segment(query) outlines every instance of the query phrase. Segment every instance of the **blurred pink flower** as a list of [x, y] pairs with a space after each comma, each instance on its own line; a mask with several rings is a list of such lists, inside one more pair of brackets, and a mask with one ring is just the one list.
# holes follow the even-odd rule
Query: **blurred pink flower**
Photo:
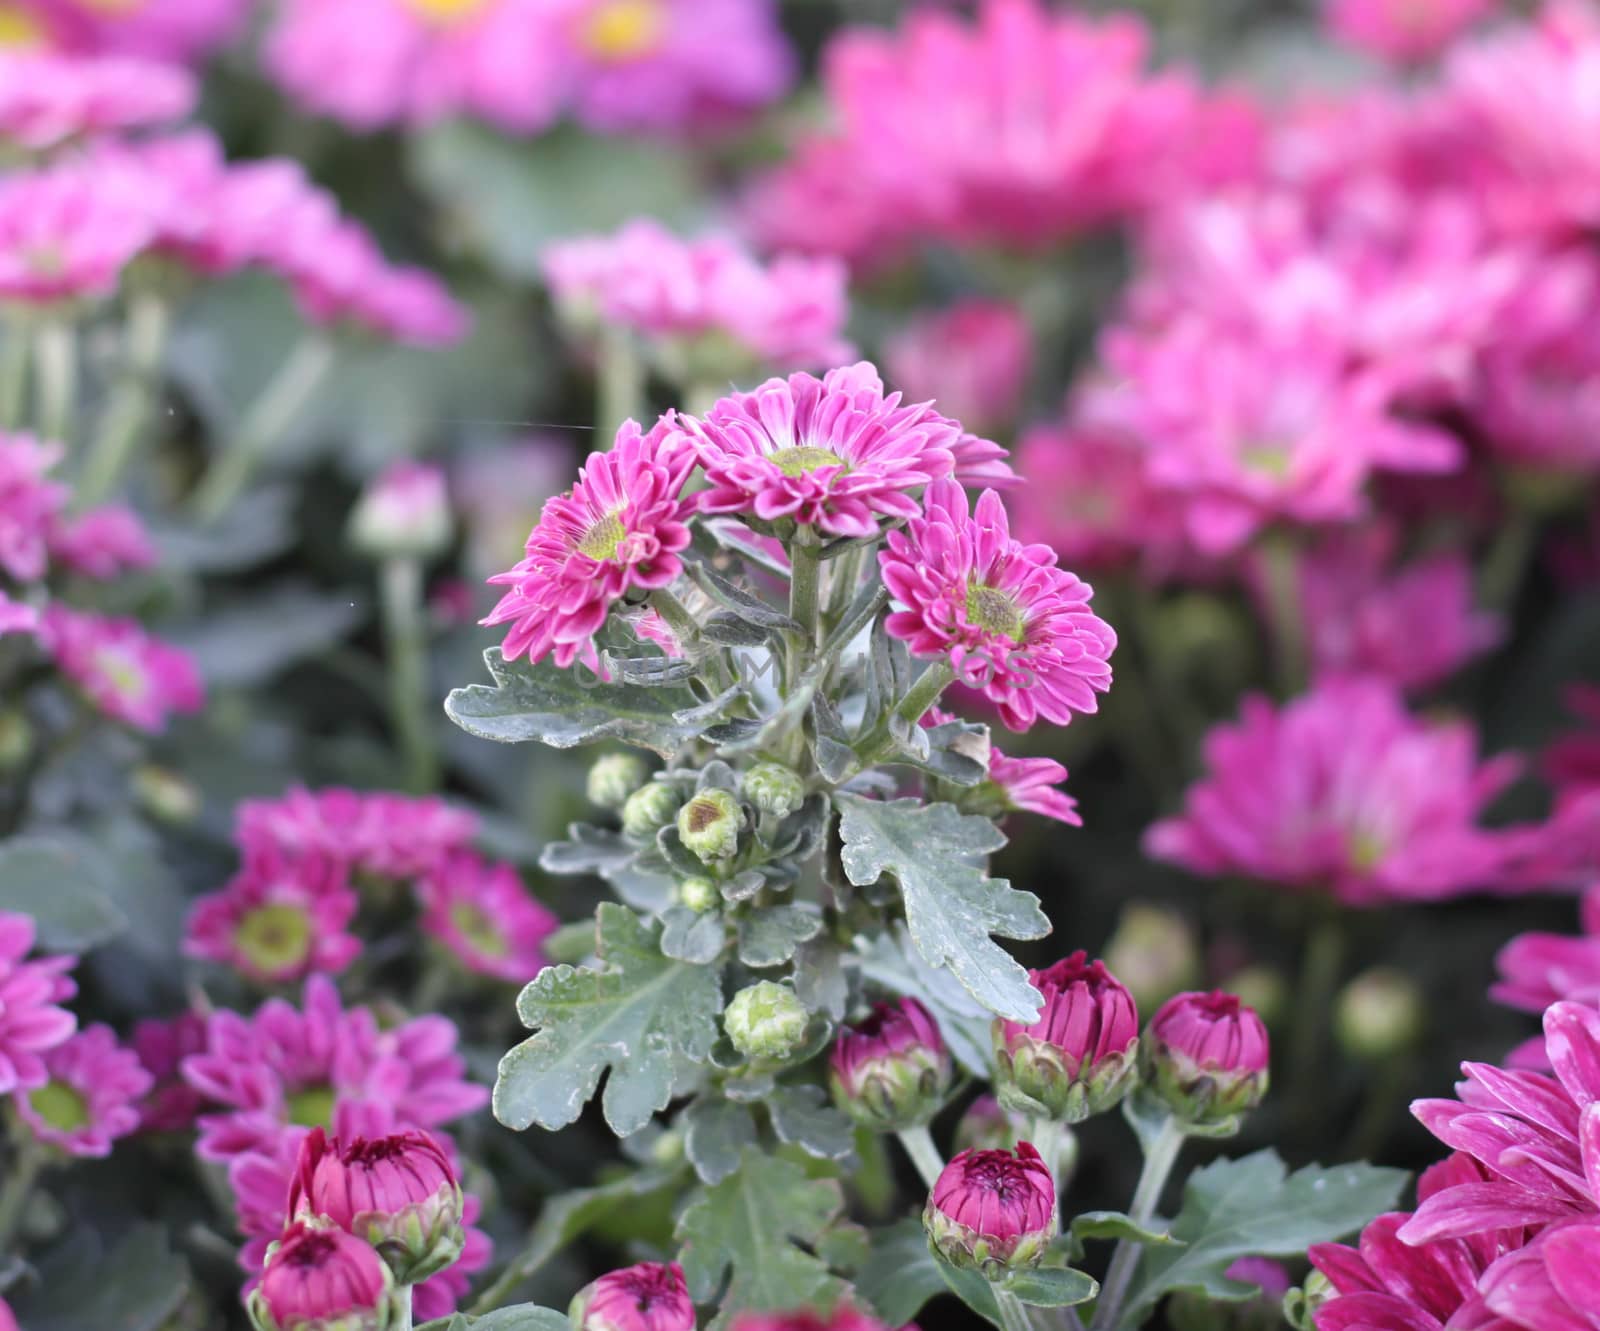
[[922, 514], [890, 534], [878, 557], [885, 584], [900, 607], [887, 618], [888, 633], [907, 642], [914, 657], [946, 661], [962, 682], [983, 692], [1010, 730], [1025, 731], [1039, 718], [1065, 726], [1074, 712], [1095, 713], [1098, 694], [1109, 689], [1116, 633], [1088, 607], [1093, 591], [1073, 574], [1056, 566], [1054, 552], [1043, 546], [1025, 546], [1011, 537], [1006, 513], [995, 491], [984, 491], [973, 511], [966, 494], [954, 480], [936, 480], [924, 494]]
[[19, 582], [35, 582], [44, 577], [52, 538], [59, 530], [60, 518], [70, 493], [68, 487], [47, 478], [49, 473], [63, 455], [60, 444], [40, 442], [31, 435], [0, 433], [0, 569]]
[[686, 521], [695, 503], [682, 492], [695, 460], [694, 451], [663, 421], [645, 435], [635, 422], [625, 421], [610, 452], [592, 453], [570, 492], [547, 501], [539, 521], [527, 539], [526, 557], [509, 571], [489, 578], [490, 583], [510, 587], [483, 624], [513, 623], [501, 649], [507, 661], [526, 655], [534, 663], [548, 655], [563, 669], [580, 657], [593, 668], [599, 663], [593, 640], [613, 603], [632, 590], [651, 590], [668, 586], [681, 571], [678, 555], [691, 541]]
[[471, 812], [453, 807], [437, 796], [415, 797], [385, 792], [361, 792], [337, 786], [314, 791], [297, 786], [278, 799], [244, 801], [238, 809], [235, 837], [248, 862], [256, 855], [325, 856], [348, 865], [354, 872], [394, 879], [410, 879], [430, 869], [441, 857], [468, 844], [478, 831], [478, 818]]
[[973, 298], [915, 318], [886, 344], [884, 359], [888, 378], [910, 401], [938, 401], [942, 410], [973, 430], [987, 432], [1002, 428], [1016, 421], [1031, 370], [1032, 335], [1021, 309], [1008, 302]]
[[183, 1080], [180, 1066], [186, 1057], [203, 1051], [206, 1046], [206, 1021], [198, 1012], [184, 1011], [168, 1019], [144, 1019], [134, 1025], [130, 1045], [153, 1082], [141, 1106], [141, 1132], [178, 1132], [192, 1129], [196, 1117], [207, 1103], [203, 1096]]
[[43, 611], [40, 634], [42, 644], [57, 666], [98, 710], [111, 718], [150, 734], [164, 731], [172, 714], [198, 712], [204, 704], [205, 691], [191, 655], [149, 636], [136, 620], [105, 618], [54, 602]]
[[43, 1055], [48, 1078], [42, 1086], [13, 1093], [14, 1109], [36, 1139], [78, 1157], [102, 1157], [110, 1154], [113, 1141], [134, 1132], [139, 1126], [139, 1102], [153, 1083], [134, 1052], [120, 1047], [111, 1028], [98, 1024], [85, 1029]]
[[696, 1315], [679, 1264], [643, 1262], [622, 1269], [610, 1271], [585, 1286], [574, 1299], [572, 1323], [582, 1331], [695, 1331]]
[[1260, 696], [1246, 697], [1239, 722], [1215, 726], [1204, 742], [1206, 774], [1187, 792], [1183, 814], [1155, 824], [1145, 836], [1146, 854], [1205, 876], [1243, 876], [1282, 890], [1327, 892], [1348, 906], [1370, 906], [1405, 900], [1436, 900], [1506, 885], [1504, 864], [1513, 833], [1486, 830], [1476, 823], [1481, 812], [1519, 770], [1511, 756], [1479, 762], [1475, 729], [1467, 722], [1429, 723], [1410, 716], [1394, 683], [1372, 678], [1329, 679], [1279, 708]]
[[1331, 35], [1349, 45], [1392, 61], [1407, 63], [1428, 60], [1493, 9], [1497, 0], [1324, 0], [1324, 22]]
[[49, 1076], [42, 1056], [66, 1041], [76, 1029], [77, 1017], [60, 1005], [76, 994], [76, 984], [65, 974], [76, 965], [77, 957], [63, 955], [26, 960], [36, 941], [36, 926], [31, 916], [0, 911], [0, 1094], [15, 1091], [31, 1091], [44, 1085]]
[[471, 850], [461, 850], [444, 857], [417, 880], [417, 892], [424, 909], [422, 929], [440, 942], [469, 970], [520, 984], [530, 980], [548, 963], [541, 946], [560, 921], [531, 894], [510, 864], [489, 864]]
[[1600, 789], [1600, 687], [1586, 684], [1572, 684], [1563, 692], [1568, 711], [1585, 724], [1585, 728], [1564, 736], [1548, 746], [1541, 758], [1541, 772], [1551, 784], [1561, 790], [1581, 790]]
[[330, 116], [361, 132], [398, 124], [428, 124], [454, 114], [474, 114], [507, 131], [523, 133], [545, 129], [559, 113], [566, 59], [550, 6], [541, 0], [284, 0], [266, 39], [265, 62], [269, 75], [304, 109]]
[[15, 633], [24, 633], [36, 636], [40, 623], [40, 613], [33, 605], [13, 600], [5, 591], [0, 591], [0, 636]]
[[123, 269], [152, 238], [151, 221], [126, 177], [96, 169], [92, 162], [70, 161], [37, 171], [14, 174], [0, 181], [0, 299], [32, 306], [109, 296], [115, 291]]
[[157, 562], [157, 551], [138, 515], [122, 505], [109, 505], [88, 510], [74, 516], [59, 518], [49, 535], [50, 556], [74, 572], [97, 580], [112, 580], [127, 572], [149, 568]]
[[207, 56], [242, 33], [251, 10], [252, 0], [50, 0], [69, 28], [74, 48], [125, 54], [161, 61], [184, 62]]
[[73, 139], [146, 127], [178, 119], [192, 110], [197, 94], [194, 78], [185, 71], [153, 61], [115, 57], [82, 58], [29, 50], [0, 49], [0, 138], [34, 153], [52, 149]]
[[1495, 961], [1501, 979], [1489, 990], [1492, 998], [1508, 1006], [1533, 1013], [1542, 1013], [1550, 1004], [1566, 999], [1600, 1003], [1600, 882], [1583, 893], [1580, 906], [1580, 937], [1531, 931], [1517, 936], [1500, 949]]

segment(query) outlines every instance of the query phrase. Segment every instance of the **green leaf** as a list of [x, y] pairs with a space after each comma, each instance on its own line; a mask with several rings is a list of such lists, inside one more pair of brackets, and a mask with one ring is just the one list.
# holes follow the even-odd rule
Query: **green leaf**
[[987, 1079], [991, 1070], [991, 1017], [947, 971], [932, 968], [920, 956], [900, 925], [877, 936], [861, 957], [861, 975], [899, 995], [914, 997], [930, 1009], [956, 1060], [975, 1077]]
[[304, 582], [288, 581], [245, 596], [234, 597], [225, 608], [210, 606], [193, 622], [167, 627], [162, 636], [192, 654], [203, 678], [213, 687], [244, 687], [264, 683], [292, 665], [326, 651], [350, 635], [362, 619], [361, 596], [319, 591]]
[[815, 937], [822, 929], [822, 917], [809, 902], [756, 908], [738, 924], [738, 951], [741, 962], [750, 967], [759, 968], [777, 966], [792, 959], [800, 945]]
[[776, 1134], [784, 1143], [797, 1145], [816, 1158], [838, 1161], [848, 1160], [854, 1153], [854, 1128], [850, 1121], [830, 1104], [820, 1087], [809, 1083], [779, 1086], [765, 1102]]
[[1021, 1302], [1030, 1306], [1050, 1308], [1075, 1306], [1093, 1299], [1099, 1291], [1099, 1283], [1086, 1273], [1067, 1267], [1040, 1267], [1015, 1272], [1005, 1281], [1005, 1289]]
[[55, 952], [83, 952], [117, 937], [130, 923], [106, 890], [107, 863], [91, 844], [65, 835], [18, 837], [0, 845], [0, 910], [29, 915], [35, 922], [40, 946]]
[[457, 1313], [448, 1318], [438, 1319], [419, 1326], [416, 1331], [571, 1331], [571, 1323], [566, 1313], [531, 1305], [520, 1305], [496, 1310], [479, 1317], [471, 1317]]
[[994, 934], [1016, 939], [1035, 939], [1049, 934], [1050, 925], [1034, 895], [1014, 890], [1005, 880], [989, 878], [980, 863], [1006, 841], [991, 819], [962, 814], [949, 804], [924, 805], [913, 799], [880, 802], [841, 792], [834, 797], [841, 814], [842, 864], [851, 883], [866, 887], [888, 874], [898, 883], [912, 940], [923, 959], [935, 967], [946, 967], [986, 1009], [1008, 1018], [1029, 1023], [1037, 1017], [1041, 999], [1028, 981], [1027, 971], [990, 937]]
[[1095, 1239], [1118, 1240], [1126, 1238], [1145, 1245], [1182, 1244], [1167, 1230], [1141, 1226], [1124, 1213], [1108, 1211], [1084, 1212], [1073, 1219], [1069, 1231], [1075, 1239]]
[[521, 992], [518, 1015], [536, 1033], [502, 1057], [493, 1100], [496, 1118], [518, 1131], [536, 1123], [549, 1130], [575, 1122], [606, 1069], [611, 1069], [602, 1099], [606, 1121], [618, 1136], [630, 1136], [670, 1102], [677, 1067], [682, 1061], [705, 1062], [717, 1037], [722, 998], [717, 970], [674, 961], [660, 954], [656, 928], [647, 929], [631, 911], [613, 903], [602, 903], [597, 912], [599, 968], [548, 967]]
[[724, 1327], [740, 1310], [781, 1311], [803, 1306], [830, 1304], [844, 1288], [823, 1262], [799, 1245], [816, 1246], [842, 1209], [842, 1193], [835, 1179], [810, 1179], [800, 1165], [747, 1146], [737, 1171], [715, 1186], [705, 1189], [679, 1219], [680, 1258], [691, 1295], [698, 1303], [718, 1302], [721, 1310], [709, 1327]]
[[611, 738], [652, 750], [666, 758], [704, 729], [702, 722], [679, 720], [676, 713], [696, 708], [700, 702], [687, 688], [635, 686], [602, 682], [587, 668], [560, 669], [547, 659], [534, 664], [504, 661], [498, 648], [489, 648], [484, 658], [495, 685], [473, 685], [451, 691], [444, 710], [457, 725], [476, 737], [507, 743], [536, 741], [562, 750]]
[[931, 1250], [920, 1219], [906, 1219], [872, 1233], [871, 1259], [854, 1274], [856, 1288], [888, 1326], [901, 1326], [912, 1321], [932, 1298], [953, 1292], [983, 1317], [998, 1325], [999, 1314], [986, 1280], [976, 1273], [958, 1271], [938, 1259]]
[[1171, 1235], [1183, 1244], [1145, 1249], [1121, 1320], [1124, 1327], [1141, 1326], [1162, 1297], [1177, 1290], [1193, 1290], [1221, 1300], [1241, 1297], [1246, 1287], [1225, 1278], [1225, 1269], [1241, 1256], [1293, 1257], [1302, 1255], [1310, 1245], [1343, 1237], [1394, 1206], [1409, 1177], [1402, 1171], [1356, 1163], [1327, 1168], [1309, 1166], [1289, 1175], [1283, 1162], [1270, 1148], [1236, 1160], [1220, 1160], [1192, 1173], [1186, 1183], [1182, 1209], [1172, 1224]]
[[719, 912], [700, 913], [681, 905], [668, 908], [661, 917], [660, 949], [665, 956], [703, 966], [715, 961], [725, 946], [726, 930]]
[[171, 1251], [165, 1227], [151, 1224], [132, 1228], [108, 1255], [93, 1236], [83, 1243], [72, 1240], [39, 1261], [40, 1284], [15, 1300], [15, 1311], [20, 1323], [32, 1331], [154, 1331], [176, 1312], [184, 1300], [191, 1283], [187, 1263]]
[[757, 1134], [750, 1110], [743, 1105], [711, 1096], [704, 1096], [691, 1105], [683, 1116], [685, 1128], [685, 1151], [702, 1181], [713, 1186], [738, 1170], [743, 1149], [756, 1144]]

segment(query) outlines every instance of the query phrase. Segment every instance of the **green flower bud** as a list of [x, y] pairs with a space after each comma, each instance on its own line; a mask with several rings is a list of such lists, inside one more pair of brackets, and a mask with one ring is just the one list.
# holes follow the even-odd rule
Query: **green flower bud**
[[1357, 1058], [1381, 1059], [1413, 1047], [1420, 1040], [1424, 1023], [1423, 1001], [1417, 986], [1410, 978], [1392, 967], [1375, 967], [1354, 978], [1339, 995], [1335, 1006], [1334, 1027], [1340, 1046]]
[[743, 809], [736, 797], [728, 791], [713, 787], [698, 793], [678, 811], [677, 826], [680, 839], [685, 847], [705, 862], [714, 863], [730, 859], [737, 853], [739, 834], [745, 822]]
[[803, 1042], [809, 1020], [808, 1010], [790, 987], [771, 981], [761, 981], [738, 991], [727, 1005], [723, 1015], [723, 1024], [729, 1038], [737, 1050], [747, 1058], [762, 1061], [781, 1061], [793, 1053]]
[[586, 792], [588, 800], [592, 803], [608, 809], [621, 809], [631, 795], [642, 787], [649, 775], [646, 765], [638, 756], [628, 753], [617, 753], [603, 756], [592, 765], [587, 775]]
[[620, 812], [624, 834], [637, 839], [651, 839], [660, 828], [670, 824], [679, 810], [680, 799], [676, 791], [664, 783], [651, 781], [627, 797]]
[[1265, 963], [1245, 967], [1229, 976], [1222, 987], [1235, 995], [1247, 1006], [1255, 1010], [1269, 1026], [1277, 1023], [1282, 1015], [1289, 998], [1289, 986], [1282, 972]]
[[1302, 1287], [1290, 1289], [1283, 1298], [1282, 1315], [1296, 1331], [1315, 1331], [1315, 1314], [1321, 1306], [1337, 1295], [1337, 1288], [1321, 1271], [1313, 1269], [1306, 1278]]
[[24, 713], [18, 710], [8, 710], [0, 714], [0, 771], [10, 772], [21, 768], [31, 755], [34, 744], [34, 731], [32, 725]]
[[786, 766], [771, 762], [762, 762], [749, 769], [742, 777], [742, 789], [745, 796], [759, 812], [772, 815], [780, 819], [785, 818], [800, 808], [805, 798], [804, 784], [799, 776]]
[[1124, 984], [1141, 1010], [1151, 1010], [1179, 991], [1191, 988], [1199, 977], [1199, 954], [1193, 930], [1179, 911], [1146, 904], [1133, 904], [1125, 907], [1103, 957], [1107, 966]]
[[144, 764], [134, 770], [131, 777], [133, 791], [142, 808], [154, 818], [172, 825], [186, 825], [192, 823], [200, 813], [202, 800], [199, 792], [193, 784], [169, 769], [151, 764]]
[[679, 884], [678, 891], [679, 899], [684, 906], [698, 914], [703, 914], [717, 908], [721, 903], [721, 896], [717, 885], [707, 878], [697, 877], [684, 880]]

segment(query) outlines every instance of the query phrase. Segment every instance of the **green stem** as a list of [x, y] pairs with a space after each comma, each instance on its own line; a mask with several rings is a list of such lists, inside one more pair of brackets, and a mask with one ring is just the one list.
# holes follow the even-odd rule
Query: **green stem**
[[1278, 532], [1273, 534], [1262, 544], [1262, 555], [1270, 624], [1274, 641], [1274, 663], [1280, 692], [1284, 698], [1293, 698], [1304, 688], [1308, 675], [1308, 658], [1303, 612], [1298, 551], [1290, 534]]
[[70, 444], [76, 403], [78, 358], [77, 334], [74, 326], [67, 322], [53, 319], [40, 325], [35, 332], [34, 347], [37, 427], [42, 438]]
[[[1153, 1217], [1168, 1178], [1176, 1163], [1185, 1140], [1184, 1126], [1176, 1117], [1169, 1115], [1151, 1140], [1128, 1214], [1135, 1225], [1145, 1229]], [[1091, 1324], [1091, 1331], [1108, 1331], [1117, 1324], [1125, 1297], [1142, 1251], [1142, 1244], [1125, 1237], [1116, 1246]]]
[[1061, 1207], [1062, 1198], [1070, 1181], [1070, 1171], [1062, 1168], [1063, 1145], [1066, 1137], [1066, 1125], [1055, 1119], [1040, 1117], [1033, 1119], [1030, 1129], [1031, 1141], [1051, 1171], [1055, 1186], [1059, 1211]]
[[1305, 946], [1290, 1045], [1291, 1064], [1290, 1101], [1295, 1117], [1303, 1122], [1313, 1116], [1322, 1101], [1321, 1091], [1324, 1084], [1322, 1053], [1330, 1009], [1342, 969], [1344, 950], [1344, 921], [1335, 909], [1319, 913], [1310, 925]]
[[0, 1193], [0, 1255], [10, 1248], [34, 1187], [48, 1160], [45, 1148], [29, 1133], [20, 1131], [13, 1135], [15, 1154]]
[[929, 1129], [925, 1125], [900, 1130], [896, 1135], [909, 1156], [926, 1186], [931, 1192], [944, 1168], [944, 1161], [932, 1139]]
[[955, 678], [955, 671], [946, 663], [941, 661], [929, 666], [912, 685], [895, 709], [901, 718], [913, 724], [917, 723], [938, 700], [944, 691]]
[[1026, 1307], [1012, 1294], [995, 1283], [990, 1288], [1000, 1315], [1000, 1324], [1004, 1331], [1033, 1331], [1033, 1326]]
[[438, 778], [438, 760], [433, 740], [432, 716], [428, 701], [427, 636], [424, 609], [422, 566], [416, 558], [398, 557], [385, 560], [380, 571], [382, 611], [386, 642], [391, 721], [402, 751], [407, 788], [419, 794], [434, 789]]
[[4, 324], [4, 339], [0, 346], [0, 429], [15, 430], [24, 425], [28, 377], [31, 358], [31, 336], [20, 320], [12, 319]]
[[638, 420], [644, 414], [646, 378], [644, 365], [632, 332], [624, 327], [608, 324], [602, 328], [598, 353], [596, 414], [597, 446], [608, 449], [618, 429], [625, 420]]
[[1411, 1051], [1403, 1051], [1385, 1058], [1380, 1065], [1371, 1070], [1365, 1099], [1337, 1159], [1371, 1159], [1385, 1145], [1397, 1119], [1396, 1109], [1404, 1102], [1407, 1076], [1411, 1063]]
[[143, 291], [132, 297], [125, 335], [126, 365], [102, 419], [77, 488], [78, 502], [85, 507], [102, 501], [115, 490], [122, 475], [136, 451], [159, 396], [159, 376], [170, 328], [170, 309], [162, 296], [152, 291]]
[[661, 587], [650, 594], [650, 605], [662, 616], [685, 649], [700, 638], [700, 631], [698, 623], [687, 609], [670, 590]]
[[392, 1323], [393, 1331], [412, 1331], [414, 1325], [413, 1316], [413, 1286], [404, 1284], [395, 1290], [395, 1297], [397, 1318]]
[[786, 690], [794, 689], [808, 664], [817, 642], [820, 572], [820, 547], [814, 543], [814, 535], [809, 528], [802, 527], [789, 545], [791, 568], [790, 581], [789, 614], [799, 627], [789, 633], [785, 659], [784, 685]]
[[335, 344], [322, 334], [310, 334], [302, 339], [244, 415], [229, 446], [215, 457], [190, 501], [191, 510], [202, 522], [212, 522], [224, 515], [244, 491], [269, 451], [300, 413], [335, 364]]

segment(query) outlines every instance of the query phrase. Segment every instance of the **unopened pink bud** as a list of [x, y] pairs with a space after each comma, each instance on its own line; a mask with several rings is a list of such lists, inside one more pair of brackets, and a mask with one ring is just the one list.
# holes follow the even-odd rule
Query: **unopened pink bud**
[[334, 1227], [296, 1221], [269, 1250], [263, 1274], [250, 1299], [250, 1314], [258, 1331], [387, 1331], [397, 1323], [392, 1274], [374, 1248], [360, 1238]]
[[695, 1331], [695, 1309], [687, 1291], [682, 1268], [676, 1263], [656, 1263], [644, 1262], [603, 1275], [578, 1292], [569, 1309], [569, 1317], [577, 1331]]
[[393, 464], [367, 486], [350, 518], [350, 538], [358, 550], [377, 558], [408, 556], [424, 559], [439, 555], [449, 544], [453, 534], [453, 520], [443, 471], [433, 465], [404, 460]]
[[1051, 1172], [1030, 1142], [1019, 1142], [1015, 1152], [996, 1150], [965, 1151], [955, 1156], [945, 1167], [934, 1186], [923, 1215], [924, 1226], [935, 1249], [954, 1266], [979, 1270], [992, 1279], [1008, 1270], [1036, 1264], [1058, 1232], [1055, 1190]]
[[927, 1123], [942, 1105], [953, 1075], [952, 1062], [937, 1025], [925, 1007], [912, 997], [895, 1004], [879, 1002], [864, 1021], [841, 1028], [830, 1055], [830, 1084], [836, 1105], [860, 1125], [879, 1131], [894, 1131]]
[[1182, 993], [1169, 1000], [1152, 1019], [1145, 1040], [1145, 1080], [1179, 1117], [1191, 1123], [1221, 1123], [1258, 1105], [1268, 1086], [1270, 1049], [1267, 1031], [1259, 1016], [1230, 992]]

